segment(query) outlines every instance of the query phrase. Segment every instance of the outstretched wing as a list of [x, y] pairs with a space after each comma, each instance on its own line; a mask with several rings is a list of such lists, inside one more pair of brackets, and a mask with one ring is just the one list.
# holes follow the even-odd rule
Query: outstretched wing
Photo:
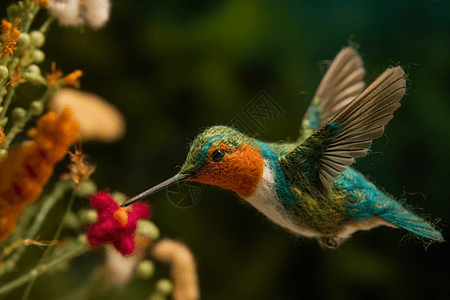
[[386, 70], [367, 88], [318, 131], [292, 150], [281, 156], [278, 160], [281, 166], [291, 181], [295, 182], [297, 176], [303, 176], [324, 196], [328, 195], [329, 184], [334, 181], [337, 176], [353, 163], [355, 158], [366, 155], [373, 139], [380, 137], [384, 131], [384, 127], [393, 117], [393, 112], [400, 106], [399, 102], [405, 93], [405, 82], [404, 73], [401, 67], [393, 67]]
[[347, 47], [339, 52], [323, 78], [302, 120], [302, 127], [300, 131], [300, 135], [299, 142], [304, 140], [310, 135], [318, 130], [322, 127], [343, 108], [364, 90], [365, 84], [363, 80], [365, 72], [362, 60], [355, 49]]

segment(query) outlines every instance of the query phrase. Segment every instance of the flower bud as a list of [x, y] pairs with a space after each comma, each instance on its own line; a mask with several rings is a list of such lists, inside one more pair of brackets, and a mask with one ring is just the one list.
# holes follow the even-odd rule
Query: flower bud
[[33, 61], [31, 56], [29, 55], [25, 55], [25, 56], [20, 58], [19, 65], [20, 68], [24, 68], [31, 64]]
[[18, 47], [22, 50], [28, 47], [30, 44], [31, 39], [29, 34], [25, 33], [21, 33], [17, 41], [18, 41]]
[[77, 238], [78, 242], [85, 244], [88, 244], [88, 239], [86, 234], [79, 234]]
[[96, 210], [92, 209], [82, 209], [78, 212], [78, 216], [80, 220], [80, 222], [84, 225], [86, 225], [95, 223], [98, 219], [98, 215]]
[[90, 196], [96, 193], [98, 189], [94, 181], [90, 180], [88, 180], [81, 184], [81, 186], [75, 191], [76, 196], [83, 198], [89, 196]]
[[151, 296], [150, 294], [149, 300], [166, 300], [166, 297], [160, 294], [152, 294]]
[[0, 120], [0, 127], [4, 128], [4, 127], [8, 122], [8, 117], [4, 117], [4, 118]]
[[11, 117], [13, 121], [14, 122], [18, 122], [22, 121], [25, 117], [27, 113], [26, 110], [20, 107], [17, 107], [13, 109], [11, 113]]
[[21, 60], [17, 57], [16, 57], [12, 59], [9, 65], [9, 76], [12, 76], [14, 73], [15, 69], [18, 65], [20, 61]]
[[145, 260], [141, 262], [140, 262], [136, 269], [136, 270], [135, 274], [137, 278], [144, 279], [148, 279], [153, 276], [155, 270], [155, 266], [153, 262], [149, 260]]
[[156, 225], [152, 222], [146, 219], [143, 219], [138, 221], [137, 226], [138, 224], [137, 232], [149, 238], [153, 241], [156, 241], [160, 236], [160, 231]]
[[72, 212], [69, 212], [65, 217], [63, 221], [64, 221], [65, 228], [66, 227], [72, 229], [77, 229], [81, 227], [80, 221], [79, 220], [76, 214]]
[[45, 59], [45, 53], [42, 51], [38, 49], [37, 49], [35, 50], [34, 50], [32, 54], [33, 60], [34, 62], [39, 63], [43, 62]]
[[46, 85], [47, 84], [47, 80], [46, 82], [45, 78], [38, 74], [28, 72], [24, 72], [23, 75], [26, 81], [27, 81], [33, 84], [38, 85], [38, 84], [42, 85]]
[[8, 153], [9, 152], [5, 149], [0, 149], [0, 162], [7, 157]]
[[0, 65], [0, 82], [1, 82], [8, 78], [9, 72], [7, 67], [3, 65]]
[[172, 294], [173, 286], [172, 282], [168, 279], [161, 279], [156, 282], [155, 289], [160, 293], [164, 295], [169, 295], [171, 292]]
[[32, 31], [30, 34], [31, 41], [36, 48], [39, 48], [43, 46], [45, 42], [45, 37], [43, 33], [39, 31]]
[[20, 18], [21, 14], [21, 10], [19, 6], [16, 4], [12, 4], [8, 6], [6, 10], [7, 11], [7, 15], [9, 20], [13, 20], [19, 18]]
[[38, 65], [34, 64], [30, 65], [29, 65], [26, 71], [26, 72], [35, 74], [40, 75], [41, 75], [41, 71]]
[[117, 203], [120, 205], [126, 202], [127, 200], [127, 198], [125, 194], [118, 192], [114, 192], [111, 194], [113, 198], [116, 202]]
[[35, 116], [38, 116], [42, 114], [44, 110], [44, 106], [42, 102], [40, 101], [33, 101], [32, 103], [31, 101], [30, 107], [29, 109], [31, 114]]

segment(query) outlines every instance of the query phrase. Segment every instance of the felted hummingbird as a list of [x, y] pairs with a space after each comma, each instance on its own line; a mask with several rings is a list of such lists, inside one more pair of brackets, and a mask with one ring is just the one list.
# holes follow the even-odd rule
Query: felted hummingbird
[[303, 118], [298, 140], [293, 143], [267, 143], [248, 136], [232, 128], [221, 126], [212, 126], [203, 131], [193, 140], [185, 162], [178, 174], [138, 195], [123, 204], [125, 206], [181, 181], [189, 180], [217, 186], [233, 191], [276, 224], [297, 235], [317, 239], [321, 247], [334, 249], [358, 230], [368, 230], [382, 225], [397, 228], [402, 228], [429, 242], [444, 242], [442, 234], [429, 223], [374, 186], [361, 173], [350, 167], [356, 158], [367, 155], [373, 139], [383, 135], [385, 125], [393, 118], [393, 114], [405, 92], [405, 75], [401, 67], [388, 68], [366, 88], [363, 79], [365, 72], [362, 60], [355, 49], [348, 47], [341, 50], [331, 64], [320, 84]]

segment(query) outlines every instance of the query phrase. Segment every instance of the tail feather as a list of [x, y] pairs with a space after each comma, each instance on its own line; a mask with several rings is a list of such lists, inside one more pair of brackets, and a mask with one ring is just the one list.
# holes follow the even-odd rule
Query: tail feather
[[394, 199], [378, 189], [371, 183], [364, 179], [363, 175], [350, 167], [337, 178], [337, 182], [340, 187], [347, 191], [356, 199], [361, 199], [361, 200], [349, 206], [348, 210], [350, 217], [360, 220], [369, 218], [373, 216], [377, 216], [387, 221], [416, 235], [430, 240], [436, 242], [443, 242], [444, 239], [440, 231], [436, 229], [433, 225], [428, 222], [407, 209]]
[[443, 242], [444, 239], [440, 231], [428, 222], [407, 209], [395, 200], [378, 190], [373, 189], [375, 192], [365, 199], [351, 206], [350, 213], [353, 218], [358, 219], [364, 219], [373, 216], [377, 216], [399, 227], [409, 231], [414, 234], [421, 237], [426, 238], [435, 242]]
[[440, 231], [435, 228], [429, 223], [422, 218], [412, 213], [396, 202], [395, 208], [385, 212], [378, 214], [378, 216], [393, 224], [411, 232], [412, 233], [418, 236], [429, 239], [436, 242], [443, 242], [444, 239]]

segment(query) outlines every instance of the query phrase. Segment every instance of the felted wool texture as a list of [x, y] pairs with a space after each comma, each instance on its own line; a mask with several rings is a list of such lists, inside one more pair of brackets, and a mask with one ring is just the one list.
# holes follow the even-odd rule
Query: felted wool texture
[[[299, 152], [304, 148], [299, 149], [298, 145], [292, 144], [285, 144], [284, 147], [290, 150], [284, 155], [276, 156], [273, 158], [268, 158], [274, 161], [272, 169], [280, 169], [279, 174], [276, 178], [278, 181], [276, 185], [279, 191], [283, 185], [286, 191], [282, 193], [278, 192], [278, 196], [287, 210], [295, 215], [296, 223], [303, 228], [328, 236], [333, 235], [340, 231], [342, 226], [349, 220], [346, 210], [346, 206], [350, 204], [350, 195], [330, 185], [330, 192], [328, 197], [324, 197], [315, 190], [315, 176], [316, 170], [319, 166], [315, 165], [317, 160], [313, 153], [321, 153], [315, 149], [309, 153], [307, 146], [304, 153]], [[319, 141], [325, 147], [332, 139], [333, 134], [326, 132]], [[258, 142], [261, 149], [264, 149], [264, 143]], [[271, 153], [271, 148], [263, 152]]]
[[286, 208], [290, 205], [295, 204], [295, 199], [287, 180], [286, 174], [281, 168], [278, 160], [280, 156], [279, 152], [283, 153], [292, 149], [295, 145], [286, 144], [282, 144], [280, 148], [275, 144], [270, 144], [260, 141], [255, 141], [263, 158], [267, 161], [271, 169], [274, 173], [275, 186], [275, 190], [280, 201]]
[[[190, 180], [197, 181], [233, 190], [245, 199], [251, 196], [250, 189], [242, 186], [256, 186], [262, 175], [263, 163], [259, 162], [255, 171], [253, 162], [257, 156], [250, 159], [233, 162], [236, 158], [226, 159], [234, 154], [226, 154], [222, 162], [214, 164], [207, 161], [212, 150], [220, 146], [225, 150], [234, 149], [238, 150], [245, 145], [255, 149], [266, 162], [273, 173], [274, 183], [272, 187], [276, 194], [276, 198], [267, 195], [271, 200], [258, 201], [251, 203], [270, 203], [278, 208], [274, 210], [266, 208], [262, 209], [260, 204], [258, 209], [265, 214], [267, 211], [269, 219], [278, 219], [278, 224], [296, 233], [308, 231], [307, 236], [313, 236], [320, 234], [331, 234], [336, 233], [340, 230], [343, 223], [347, 218], [345, 211], [344, 197], [340, 196], [336, 197], [336, 201], [322, 201], [308, 193], [308, 181], [302, 178], [299, 182], [295, 181], [297, 187], [301, 185], [302, 189], [294, 188], [291, 180], [297, 176], [288, 176], [291, 172], [298, 174], [298, 166], [289, 166], [289, 172], [285, 172], [280, 166], [279, 162], [280, 154], [295, 148], [297, 144], [269, 144], [246, 136], [231, 128], [220, 126], [212, 126], [201, 133], [194, 139], [185, 163], [180, 172], [195, 172], [197, 176]], [[286, 223], [280, 220], [286, 218]], [[268, 211], [277, 212], [273, 214]]]
[[150, 210], [148, 206], [142, 203], [136, 203], [131, 206], [130, 205], [131, 211], [127, 211], [128, 216], [127, 223], [123, 225], [123, 219], [118, 220], [116, 213], [121, 208], [112, 198], [108, 193], [101, 192], [91, 197], [92, 206], [98, 211], [98, 221], [92, 225], [88, 232], [88, 237], [89, 243], [93, 246], [98, 246], [110, 242], [113, 244], [116, 249], [124, 255], [130, 255], [135, 249], [135, 244], [134, 237], [137, 226], [137, 221], [140, 219], [146, 218], [150, 215]]
[[306, 237], [320, 237], [320, 234], [302, 226], [298, 221], [296, 216], [291, 212], [282, 204], [282, 200], [278, 197], [275, 185], [275, 178], [274, 173], [270, 166], [268, 161], [265, 161], [265, 165], [262, 178], [255, 189], [255, 193], [249, 197], [244, 198], [245, 201], [250, 204], [263, 214], [274, 223], [295, 234]]
[[[232, 128], [221, 126], [214, 126], [205, 130], [194, 139], [185, 163], [181, 169], [181, 173], [193, 173], [198, 176], [194, 180], [232, 190], [276, 224], [298, 235], [318, 238], [331, 237], [339, 244], [358, 230], [368, 230], [379, 226], [402, 227], [418, 235], [437, 241], [442, 241], [441, 234], [427, 222], [407, 210], [391, 198], [378, 191], [374, 194], [370, 187], [374, 185], [366, 181], [363, 176], [349, 167], [334, 180], [329, 185], [325, 195], [316, 186], [319, 156], [327, 146], [342, 129], [339, 123], [331, 122], [317, 135], [301, 148], [298, 144], [284, 143], [266, 143], [246, 136]], [[232, 155], [245, 154], [248, 150], [239, 150], [248, 146], [262, 157], [264, 163], [261, 171], [261, 163], [253, 163], [259, 160], [258, 155], [252, 155], [243, 159], [227, 159]], [[212, 164], [210, 160], [211, 155], [217, 147], [229, 152], [221, 163]], [[376, 194], [376, 200], [369, 200]], [[313, 115], [318, 113], [313, 109]], [[358, 178], [358, 184], [353, 183]]]
[[240, 149], [244, 143], [251, 147], [255, 147], [254, 139], [247, 136], [231, 128], [224, 126], [213, 126], [206, 129], [197, 136], [190, 145], [188, 154], [185, 162], [180, 171], [182, 173], [194, 173], [203, 166], [206, 158], [206, 153], [210, 148], [219, 146], [219, 144], [223, 144], [232, 149]]
[[6, 239], [14, 229], [16, 220], [22, 212], [26, 204], [35, 201], [40, 194], [44, 185], [45, 185], [52, 174], [54, 165], [62, 159], [66, 154], [68, 149], [75, 139], [78, 134], [79, 125], [72, 117], [70, 109], [65, 108], [59, 116], [54, 112], [50, 112], [41, 116], [37, 123], [37, 128], [33, 128], [28, 131], [28, 135], [34, 140], [29, 142], [24, 143], [18, 148], [10, 152], [6, 158], [0, 162], [0, 243]]
[[371, 183], [366, 180], [362, 174], [355, 170], [349, 168], [339, 176], [336, 181], [338, 185], [352, 195], [356, 202], [348, 206], [348, 212], [351, 217], [358, 220], [365, 219], [372, 216], [377, 216], [395, 225], [407, 230], [416, 235], [433, 241], [440, 242], [444, 240], [442, 234], [429, 223], [404, 207], [391, 197], [382, 192]]
[[221, 187], [225, 189], [229, 189], [235, 192], [242, 197], [250, 197], [254, 192], [255, 187], [260, 180], [263, 172], [264, 164], [263, 160], [257, 149], [253, 148], [246, 144], [242, 145], [240, 149], [230, 148], [224, 144], [220, 144], [219, 146], [211, 148], [207, 151], [207, 156], [211, 157], [212, 153], [217, 149], [223, 149], [226, 153], [224, 157], [220, 162], [215, 162], [209, 159], [206, 159], [203, 167], [197, 171], [196, 177], [191, 179], [191, 181], [196, 181]]
[[[274, 223], [296, 235], [311, 238], [316, 238], [320, 239], [324, 235], [316, 231], [311, 230], [303, 221], [299, 220], [299, 216], [287, 210], [278, 197], [276, 192], [274, 174], [266, 160], [263, 175], [255, 190], [253, 195], [243, 199], [248, 203], [254, 207]], [[350, 237], [355, 232], [361, 230], [370, 230], [380, 226], [398, 227], [377, 216], [373, 216], [365, 219], [357, 220], [350, 220], [339, 227], [335, 234], [331, 235], [336, 241], [338, 245]]]

